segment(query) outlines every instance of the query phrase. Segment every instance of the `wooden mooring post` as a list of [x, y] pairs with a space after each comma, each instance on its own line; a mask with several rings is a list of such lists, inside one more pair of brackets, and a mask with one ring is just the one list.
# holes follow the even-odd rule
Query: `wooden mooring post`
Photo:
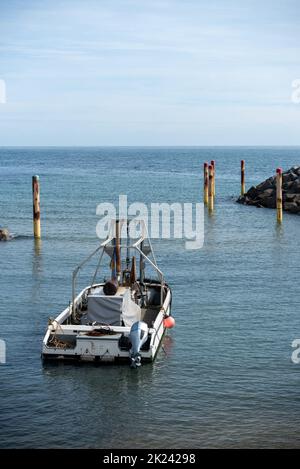
[[209, 181], [208, 168], [208, 164], [206, 161], [204, 164], [204, 194], [203, 198], [205, 206], [206, 205], [208, 205], [208, 189]]
[[213, 186], [213, 197], [215, 197], [216, 193], [215, 177], [215, 160], [211, 160], [211, 164], [213, 172], [213, 178], [212, 182]]
[[245, 160], [241, 160], [241, 196], [245, 196], [244, 195], [246, 191], [245, 190]]
[[37, 240], [41, 238], [40, 214], [40, 187], [39, 176], [36, 175], [32, 177], [32, 183], [33, 205], [33, 228], [34, 236]]
[[282, 170], [281, 168], [277, 168], [276, 173], [276, 199], [277, 217], [277, 221], [278, 223], [282, 223], [283, 215], [283, 210], [282, 191]]
[[214, 192], [213, 183], [213, 178], [214, 178], [213, 174], [214, 172], [212, 164], [211, 166], [210, 164], [208, 169], [209, 173], [209, 177], [208, 194], [208, 206], [209, 212], [213, 212], [214, 208], [214, 195], [213, 190]]

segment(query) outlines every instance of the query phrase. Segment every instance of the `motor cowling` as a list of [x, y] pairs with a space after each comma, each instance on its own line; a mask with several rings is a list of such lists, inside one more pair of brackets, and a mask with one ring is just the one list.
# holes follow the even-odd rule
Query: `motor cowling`
[[136, 321], [131, 327], [129, 336], [132, 346], [130, 350], [130, 355], [131, 367], [135, 368], [141, 366], [141, 357], [140, 352], [141, 348], [146, 341], [147, 340], [149, 331], [148, 326], [145, 322], [141, 321]]

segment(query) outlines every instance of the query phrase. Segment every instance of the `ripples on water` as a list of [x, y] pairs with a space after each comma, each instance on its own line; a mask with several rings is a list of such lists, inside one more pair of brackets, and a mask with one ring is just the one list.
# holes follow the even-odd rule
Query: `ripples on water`
[[[0, 366], [0, 447], [168, 447], [172, 448], [203, 447], [281, 447], [299, 446], [300, 403], [299, 392], [300, 367], [291, 363], [291, 341], [300, 337], [299, 302], [299, 272], [300, 268], [299, 239], [300, 217], [285, 214], [282, 228], [276, 227], [274, 211], [240, 206], [233, 199], [239, 192], [239, 159], [246, 159], [247, 186], [257, 183], [274, 173], [276, 166], [287, 168], [299, 162], [299, 148], [176, 148], [164, 149], [96, 148], [58, 149], [1, 149], [0, 154], [0, 225], [8, 226], [20, 238], [0, 245], [1, 270], [0, 337], [7, 341], [7, 364]], [[173, 311], [178, 326], [164, 338], [164, 348], [153, 365], [148, 365], [136, 372], [126, 366], [102, 367], [61, 364], [43, 367], [40, 358], [41, 344], [48, 317], [56, 315], [69, 301], [71, 292], [71, 273], [74, 267], [97, 243], [95, 229], [98, 218], [95, 213], [96, 205], [103, 201], [118, 202], [118, 194], [128, 194], [128, 201], [155, 202], [169, 201], [194, 202], [202, 200], [202, 162], [215, 158], [217, 166], [217, 201], [214, 217], [205, 217], [205, 245], [200, 251], [186, 251], [182, 241], [154, 241], [154, 247], [159, 263], [173, 289]], [[31, 236], [31, 177], [35, 173], [41, 177], [42, 221], [43, 240], [36, 245]]]

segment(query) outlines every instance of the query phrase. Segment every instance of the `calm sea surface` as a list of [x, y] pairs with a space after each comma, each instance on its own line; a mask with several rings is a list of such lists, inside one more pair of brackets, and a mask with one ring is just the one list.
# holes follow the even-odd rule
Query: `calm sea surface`
[[[274, 173], [277, 166], [287, 168], [300, 162], [300, 148], [70, 148], [0, 149], [0, 226], [6, 226], [18, 236], [14, 241], [0, 244], [0, 338], [7, 343], [7, 365], [0, 365], [0, 447], [196, 448], [205, 447], [300, 447], [300, 366], [291, 362], [291, 340], [300, 337], [300, 216], [284, 214], [283, 228], [276, 227], [275, 211], [242, 206], [233, 202], [240, 191], [239, 178], [240, 159], [246, 159], [247, 187], [260, 182]], [[71, 294], [71, 271], [99, 242], [95, 230], [97, 222], [96, 205], [104, 201], [117, 203], [119, 194], [128, 194], [128, 202], [202, 202], [202, 163], [213, 158], [217, 162], [217, 194], [215, 215], [210, 218], [205, 213], [205, 244], [199, 251], [186, 251], [183, 240], [154, 241], [154, 247], [158, 262], [173, 290], [173, 311], [177, 327], [167, 335], [155, 363], [135, 371], [126, 366], [43, 365], [40, 358], [42, 340], [48, 321], [68, 304]], [[42, 245], [35, 245], [32, 235], [31, 177], [38, 173], [41, 179]]]

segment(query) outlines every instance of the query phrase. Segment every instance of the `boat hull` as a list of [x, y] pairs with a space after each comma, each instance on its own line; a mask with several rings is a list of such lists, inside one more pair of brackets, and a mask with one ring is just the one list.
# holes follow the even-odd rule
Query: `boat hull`
[[[71, 313], [68, 307], [49, 325], [43, 341], [42, 352], [42, 358], [46, 361], [62, 361], [93, 362], [101, 364], [125, 363], [128, 364], [130, 360], [130, 343], [128, 339], [130, 331], [130, 327], [116, 326], [108, 326], [106, 335], [104, 327], [100, 336], [101, 327], [97, 326], [77, 325], [67, 324]], [[147, 343], [142, 348], [140, 352], [142, 362], [152, 362], [155, 358], [166, 330], [164, 326], [164, 318], [170, 314], [171, 295], [169, 291], [165, 299], [163, 306], [158, 313], [153, 326], [149, 328], [149, 337]], [[61, 337], [59, 341], [50, 341], [49, 338], [58, 336]], [[84, 290], [78, 296], [76, 300], [80, 299]]]

